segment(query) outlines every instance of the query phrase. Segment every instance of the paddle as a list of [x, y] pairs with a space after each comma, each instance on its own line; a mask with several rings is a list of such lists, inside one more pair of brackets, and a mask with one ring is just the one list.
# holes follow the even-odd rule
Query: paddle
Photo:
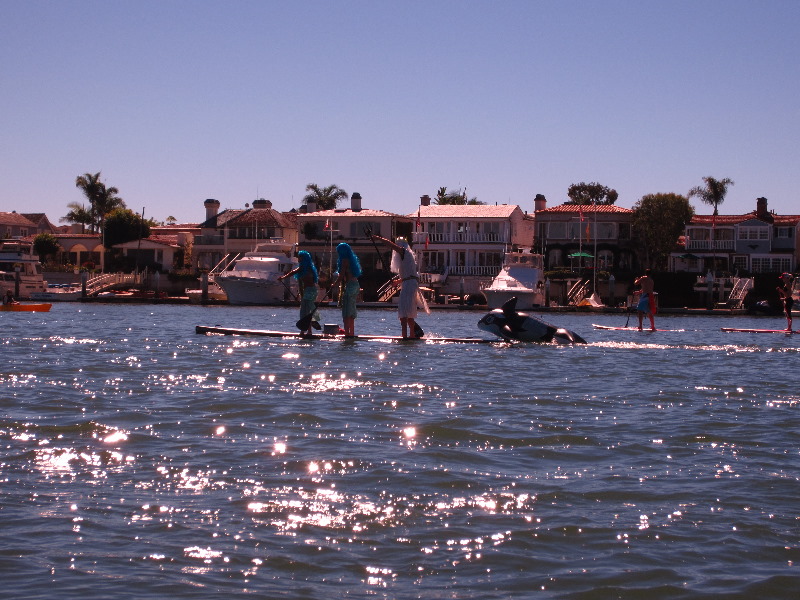
[[322, 328], [317, 321], [313, 320], [314, 313], [320, 305], [331, 293], [335, 285], [331, 285], [325, 295], [320, 301], [316, 302], [314, 307], [310, 312], [299, 319], [296, 324], [297, 328], [301, 331], [306, 331], [311, 326], [318, 330]]

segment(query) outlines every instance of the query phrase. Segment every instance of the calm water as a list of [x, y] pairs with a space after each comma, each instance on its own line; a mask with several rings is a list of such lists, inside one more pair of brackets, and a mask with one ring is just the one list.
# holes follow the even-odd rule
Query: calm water
[[[195, 335], [196, 324], [293, 330], [295, 309], [64, 303], [45, 313], [0, 313], [0, 597], [118, 599], [267, 597], [272, 598], [796, 598], [800, 587], [800, 336], [721, 333], [720, 326], [784, 327], [783, 319], [662, 317], [658, 325], [684, 331], [651, 334], [593, 330], [591, 324], [625, 325], [625, 315], [544, 315], [549, 322], [572, 328], [591, 342], [588, 346], [446, 345], [374, 342], [314, 342]], [[481, 312], [437, 312], [420, 320], [430, 334], [485, 337], [475, 326]], [[361, 311], [356, 331], [395, 334], [400, 330], [394, 311]], [[338, 322], [337, 310], [327, 309], [322, 321]]]

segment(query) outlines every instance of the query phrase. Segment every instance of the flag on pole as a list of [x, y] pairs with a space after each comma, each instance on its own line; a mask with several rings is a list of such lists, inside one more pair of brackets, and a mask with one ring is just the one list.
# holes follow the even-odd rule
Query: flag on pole
[[579, 211], [580, 221], [583, 222], [584, 220], [584, 216], [583, 212], [582, 205], [579, 205]]
[[329, 219], [326, 219], [324, 228], [325, 230], [329, 230], [330, 228], [330, 224]]
[[418, 213], [416, 223], [416, 231], [420, 231], [421, 227], [421, 213], [420, 215], [421, 208], [418, 208]]

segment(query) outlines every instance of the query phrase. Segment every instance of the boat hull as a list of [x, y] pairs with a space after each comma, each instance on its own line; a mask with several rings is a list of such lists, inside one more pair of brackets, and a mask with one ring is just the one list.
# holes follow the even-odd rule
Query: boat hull
[[266, 279], [231, 276], [220, 276], [216, 277], [216, 282], [224, 291], [230, 305], [278, 305], [286, 303], [293, 299], [286, 286], [274, 279]]
[[49, 303], [39, 303], [35, 304], [14, 304], [0, 305], [0, 311], [9, 312], [49, 312], [52, 305]]
[[513, 297], [517, 297], [517, 306], [519, 310], [531, 310], [539, 307], [543, 304], [543, 300], [542, 294], [534, 291], [514, 290], [494, 290], [487, 288], [482, 291], [487, 299], [487, 306], [490, 310], [500, 308]]

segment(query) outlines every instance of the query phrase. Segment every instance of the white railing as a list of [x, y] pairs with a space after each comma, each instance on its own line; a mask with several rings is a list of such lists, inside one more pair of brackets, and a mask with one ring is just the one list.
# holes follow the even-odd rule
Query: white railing
[[500, 272], [501, 268], [500, 266], [448, 266], [449, 274], [455, 276], [485, 276], [494, 277]]
[[141, 282], [143, 278], [143, 274], [106, 273], [91, 278], [87, 281], [86, 290], [87, 295], [93, 295], [123, 284], [130, 285], [135, 285]]
[[510, 244], [508, 236], [496, 233], [488, 233], [484, 234], [476, 233], [437, 233], [427, 232], [428, 242], [437, 244], [448, 243], [495, 243]]
[[733, 250], [735, 247], [735, 240], [690, 240], [688, 250]]

